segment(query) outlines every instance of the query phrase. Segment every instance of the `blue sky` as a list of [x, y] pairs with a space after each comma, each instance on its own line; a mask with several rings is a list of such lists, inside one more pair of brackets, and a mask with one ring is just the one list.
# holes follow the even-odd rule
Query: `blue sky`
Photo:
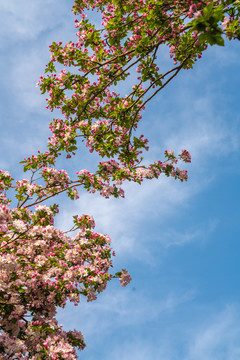
[[[239, 164], [240, 160], [239, 69], [240, 41], [226, 43], [224, 48], [217, 47], [209, 48], [193, 70], [183, 72], [160, 94], [154, 98], [144, 113], [141, 129], [150, 141], [150, 149], [145, 158], [150, 161], [161, 159], [165, 148], [178, 152], [185, 148], [192, 153], [192, 164], [188, 167], [190, 180], [186, 183], [177, 182], [172, 179], [162, 178], [157, 181], [147, 181], [141, 186], [130, 184], [126, 186], [126, 198], [118, 200], [101, 198], [81, 191], [79, 201], [62, 200], [62, 211], [56, 223], [64, 230], [71, 224], [71, 215], [89, 213], [95, 217], [97, 231], [110, 234], [116, 254], [115, 269], [128, 268], [133, 279], [128, 288], [121, 288], [117, 281], [113, 281], [97, 301], [90, 303], [83, 302], [77, 307], [69, 306], [58, 314], [58, 319], [66, 329], [76, 328], [83, 331], [88, 346], [80, 355], [80, 359], [87, 360], [103, 359], [108, 360], [203, 360], [238, 360], [240, 356], [240, 245], [239, 241], [240, 219]], [[17, 165], [24, 157], [44, 149], [48, 135], [48, 125], [53, 115], [45, 109], [45, 98], [35, 86], [49, 58], [48, 46], [54, 41], [75, 41], [74, 17], [70, 11], [72, 2], [68, 0], [22, 1], [0, 2], [1, 20], [0, 56], [1, 76], [1, 114], [0, 169], [8, 170], [17, 178], [22, 177], [21, 167]], [[83, 149], [81, 157], [75, 161], [75, 165], [86, 167], [92, 160]], [[162, 64], [168, 61], [166, 52], [162, 52]]]

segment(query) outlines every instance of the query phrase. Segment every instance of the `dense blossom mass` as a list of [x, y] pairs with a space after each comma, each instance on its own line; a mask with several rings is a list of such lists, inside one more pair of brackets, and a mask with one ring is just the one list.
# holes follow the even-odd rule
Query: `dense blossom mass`
[[[58, 306], [64, 308], [68, 300], [78, 305], [82, 295], [92, 302], [105, 289], [109, 280], [118, 277], [122, 286], [126, 286], [132, 279], [126, 269], [111, 274], [113, 252], [110, 246], [110, 237], [94, 231], [95, 224], [91, 215], [73, 216], [73, 227], [65, 233], [54, 226], [54, 218], [58, 212], [58, 205], [52, 201], [59, 193], [65, 193], [73, 200], [79, 198], [79, 188], [84, 188], [90, 193], [98, 192], [103, 197], [124, 197], [123, 183], [127, 180], [141, 184], [143, 180], [157, 178], [162, 174], [184, 181], [188, 176], [186, 170], [180, 169], [178, 162], [191, 163], [191, 155], [184, 148], [178, 156], [171, 150], [165, 150], [164, 160], [146, 164], [143, 158], [143, 152], [148, 150], [148, 140], [137, 131], [146, 104], [182, 70], [190, 69], [210, 44], [224, 45], [224, 38], [240, 38], [239, 19], [240, 1], [162, 0], [76, 0], [72, 10], [75, 15], [76, 41], [65, 44], [53, 42], [50, 47], [51, 59], [37, 84], [42, 92], [47, 94], [47, 108], [52, 111], [58, 109], [62, 114], [62, 118], [54, 118], [50, 124], [50, 135], [46, 152], [38, 152], [22, 161], [27, 178], [14, 181], [8, 171], [0, 171], [0, 307], [1, 311], [0, 326], [0, 359], [37, 359], [70, 360], [77, 359], [77, 349], [82, 350], [85, 346], [83, 335], [76, 330], [65, 332], [55, 318]], [[76, 169], [76, 177], [72, 179], [64, 169], [57, 169], [57, 158], [64, 153], [69, 160], [77, 154], [78, 147], [85, 144], [90, 152], [99, 155], [99, 161], [94, 173], [87, 169]], [[164, 46], [169, 48], [169, 69], [162, 71], [159, 64], [160, 50]], [[121, 93], [121, 83], [127, 79], [132, 88], [127, 95]], [[89, 18], [95, 19], [93, 24]]]

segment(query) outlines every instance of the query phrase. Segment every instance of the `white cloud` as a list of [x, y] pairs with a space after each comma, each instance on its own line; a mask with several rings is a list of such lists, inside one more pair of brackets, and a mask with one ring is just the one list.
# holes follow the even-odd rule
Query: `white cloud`
[[[35, 112], [41, 113], [45, 107], [44, 100], [45, 96], [40, 95], [40, 91], [34, 87], [40, 76], [44, 74], [45, 64], [49, 61], [50, 57], [48, 46], [54, 41], [60, 40], [67, 41], [68, 37], [73, 37], [75, 32], [74, 25], [74, 18], [71, 13], [71, 7], [68, 8], [68, 12], [66, 15], [66, 4], [60, 4], [53, 0], [43, 1], [23, 1], [25, 2], [13, 1], [6, 5], [6, 3], [1, 3], [0, 8], [4, 21], [1, 25], [4, 36], [1, 37], [0, 47], [7, 51], [6, 62], [4, 65], [7, 74], [6, 88], [10, 85], [9, 87], [15, 99], [25, 112], [30, 110]], [[58, 6], [58, 17], [55, 16], [55, 7]]]
[[[178, 96], [178, 101], [175, 110], [170, 110], [164, 115], [164, 119], [159, 115], [157, 119], [155, 114], [151, 117], [154, 122], [152, 129], [155, 129], [149, 134], [153, 136], [153, 132], [159, 134], [158, 142], [164, 150], [169, 148], [177, 151], [177, 153], [186, 148], [191, 152], [193, 163], [190, 168], [195, 165], [204, 162], [206, 166], [215, 158], [224, 157], [239, 150], [240, 145], [239, 138], [239, 125], [237, 120], [233, 119], [229, 122], [226, 105], [223, 113], [220, 112], [216, 104], [217, 100], [208, 90], [206, 95], [198, 98], [191, 94], [191, 90], [184, 89]], [[159, 153], [159, 149], [155, 139], [153, 151], [155, 154]]]
[[[71, 4], [68, 2], [59, 2], [55, 0], [45, 0], [44, 2], [37, 0], [33, 2], [30, 0], [25, 0], [24, 2], [16, 0], [12, 0], [11, 2], [0, 2], [0, 9], [2, 16], [1, 27], [1, 31], [5, 36], [1, 37], [0, 47], [9, 45], [9, 41], [11, 45], [12, 45], [24, 40], [29, 41], [35, 39], [43, 32], [51, 30], [58, 25], [61, 31], [60, 23], [62, 25], [66, 23], [71, 15]], [[64, 12], [68, 6], [68, 13]]]
[[114, 317], [114, 332], [121, 328], [138, 327], [142, 326], [147, 322], [155, 321], [154, 320], [175, 312], [181, 306], [192, 301], [195, 296], [195, 292], [191, 290], [184, 292], [169, 293], [161, 299], [155, 299], [146, 294], [142, 291], [131, 289], [131, 284], [125, 289], [121, 289], [117, 284], [107, 290], [104, 294], [100, 295], [96, 302], [89, 303], [83, 302], [79, 304], [79, 307], [68, 306], [66, 310], [60, 310], [58, 313], [58, 321], [63, 324], [65, 328], [79, 328], [87, 337], [104, 336], [112, 331], [113, 326], [112, 321]]
[[[34, 49], [30, 49], [28, 53], [20, 53], [17, 58], [12, 61], [12, 65], [10, 70], [9, 79], [12, 84], [12, 90], [15, 96], [15, 99], [25, 110], [37, 112], [39, 114], [45, 114], [45, 109], [46, 103], [44, 99], [47, 96], [41, 95], [39, 88], [36, 88], [36, 83], [39, 79], [41, 72], [44, 73], [44, 65], [42, 59], [44, 56], [43, 52], [35, 48]], [[51, 117], [51, 113], [49, 111], [49, 117]], [[47, 48], [44, 52], [47, 53]]]
[[[240, 333], [240, 313], [239, 304], [228, 304], [221, 310], [217, 311], [208, 306], [195, 308], [197, 315], [190, 311], [184, 318], [181, 314], [181, 305], [191, 306], [193, 298], [191, 294], [183, 296], [179, 294], [175, 294], [176, 299], [180, 295], [179, 302], [175, 302], [173, 307], [168, 308], [168, 298], [161, 302], [148, 301], [141, 307], [138, 301], [133, 307], [132, 301], [130, 307], [122, 305], [123, 297], [118, 301], [113, 302], [109, 310], [103, 307], [88, 309], [84, 306], [77, 321], [75, 315], [69, 311], [70, 318], [66, 319], [60, 314], [60, 321], [65, 320], [66, 326], [82, 326], [88, 343], [90, 347], [90, 354], [85, 357], [84, 351], [80, 357], [87, 359], [98, 352], [97, 348], [91, 348], [103, 342], [107, 345], [104, 352], [104, 360], [132, 360], [153, 359], [176, 360], [180, 359], [187, 360], [238, 360], [240, 355], [239, 337]], [[109, 344], [108, 338], [115, 340]], [[116, 341], [115, 334], [119, 334]]]
[[96, 230], [104, 233], [108, 233], [113, 241], [113, 247], [119, 256], [128, 256], [140, 258], [150, 259], [151, 255], [145, 244], [146, 239], [143, 234], [143, 229], [150, 223], [157, 221], [159, 225], [164, 223], [167, 219], [173, 217], [179, 210], [180, 206], [182, 210], [187, 208], [189, 199], [198, 191], [197, 185], [191, 186], [182, 183], [178, 183], [162, 177], [159, 181], [146, 181], [146, 183], [140, 186], [136, 184], [128, 184], [125, 199], [105, 199], [98, 196], [87, 194], [80, 195], [80, 199], [78, 201], [64, 206], [63, 211], [57, 221], [57, 226], [61, 226], [65, 231], [71, 227], [72, 219], [73, 215], [85, 213], [92, 215], [95, 219], [96, 223]]
[[[162, 298], [155, 299], [149, 294], [145, 294], [141, 291], [132, 291], [128, 289], [108, 291], [100, 297], [97, 302], [80, 304], [79, 308], [68, 307], [67, 311], [61, 310], [58, 315], [59, 322], [63, 324], [65, 328], [77, 328], [82, 330], [90, 347], [90, 354], [94, 351], [91, 347], [103, 342], [108, 343], [108, 339], [114, 339], [113, 334], [119, 333], [117, 341], [112, 342], [108, 349], [105, 359], [123, 360], [137, 360], [146, 358], [153, 359], [176, 360], [180, 358], [184, 360], [238, 360], [240, 353], [239, 337], [240, 333], [240, 304], [226, 304], [221, 311], [210, 305], [196, 303], [197, 297], [195, 291], [169, 293]], [[181, 312], [188, 307], [189, 311]]]
[[210, 316], [210, 320], [202, 326], [200, 324], [199, 328], [194, 330], [194, 336], [191, 336], [191, 343], [189, 343], [189, 348], [188, 353], [184, 360], [213, 360], [211, 359], [219, 360], [223, 360], [227, 359], [232, 360], [238, 360], [240, 356], [240, 347], [239, 343], [240, 331], [240, 312], [239, 305], [235, 304], [228, 304], [224, 310], [214, 316]]
[[203, 224], [199, 223], [197, 226], [189, 228], [182, 233], [171, 229], [166, 232], [164, 232], [159, 240], [160, 244], [167, 248], [173, 246], [183, 246], [190, 243], [198, 241], [198, 242], [202, 242], [205, 241], [208, 236], [214, 232], [219, 222], [215, 220], [211, 220], [208, 224]]
[[[158, 339], [157, 343], [148, 337], [134, 340], [134, 342], [125, 341], [111, 351], [110, 356], [105, 359], [122, 360], [143, 360], [148, 359], [157, 360], [161, 359], [166, 360], [176, 360], [180, 359], [187, 360], [238, 360], [240, 356], [239, 335], [240, 337], [239, 314], [239, 309], [231, 305], [225, 308], [221, 313], [217, 314], [214, 319], [210, 314], [210, 320], [205, 326], [197, 325], [200, 328], [189, 328], [187, 332], [185, 323], [182, 330], [178, 329], [178, 333], [169, 331], [169, 327], [166, 331], [164, 335]], [[179, 339], [183, 343], [179, 344]]]

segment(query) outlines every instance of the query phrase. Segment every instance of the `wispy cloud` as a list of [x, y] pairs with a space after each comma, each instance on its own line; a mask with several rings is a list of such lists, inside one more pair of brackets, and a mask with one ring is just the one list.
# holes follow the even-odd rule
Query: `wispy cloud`
[[143, 242], [144, 238], [141, 227], [146, 227], [149, 219], [156, 221], [163, 225], [169, 217], [174, 216], [174, 212], [178, 212], [179, 205], [186, 203], [196, 190], [194, 187], [188, 187], [183, 184], [179, 184], [164, 178], [158, 181], [147, 182], [140, 187], [134, 183], [127, 186], [125, 199], [111, 199], [107, 200], [97, 196], [86, 194], [80, 194], [80, 199], [76, 202], [64, 206], [64, 211], [56, 223], [63, 229], [68, 229], [72, 221], [72, 216], [77, 214], [86, 213], [93, 215], [95, 219], [97, 231], [109, 234], [113, 240], [114, 248], [119, 255], [136, 256], [141, 256], [142, 252], [146, 258], [146, 248]]
[[240, 347], [239, 343], [240, 331], [240, 311], [239, 304], [230, 304], [226, 305], [225, 309], [211, 317], [210, 315], [210, 320], [202, 326], [200, 324], [199, 328], [194, 330], [194, 336], [191, 336], [191, 344], [190, 342], [188, 352], [184, 360], [213, 360], [211, 359], [219, 360], [223, 360], [227, 359], [232, 360], [238, 360], [240, 356]]
[[127, 328], [131, 327], [133, 330], [136, 326], [140, 326], [147, 322], [155, 321], [163, 316], [174, 313], [178, 308], [184, 304], [191, 302], [195, 296], [195, 292], [191, 290], [185, 292], [171, 293], [167, 294], [161, 299], [151, 299], [142, 291], [132, 289], [130, 284], [127, 289], [120, 289], [117, 283], [99, 297], [98, 301], [90, 303], [83, 302], [79, 304], [79, 309], [69, 305], [67, 312], [60, 310], [58, 313], [58, 320], [67, 328], [72, 328], [82, 324], [81, 327], [86, 336], [93, 337], [97, 334], [100, 336], [112, 331], [112, 321], [114, 317], [114, 326], [115, 330], [122, 328]]
[[[107, 345], [102, 347], [104, 359], [108, 360], [141, 360], [150, 359], [157, 360], [161, 359], [168, 360], [177, 360], [181, 359], [186, 360], [223, 360], [227, 359], [234, 360], [238, 360], [240, 353], [239, 339], [240, 333], [239, 319], [240, 313], [239, 308], [239, 304], [227, 304], [224, 309], [217, 311], [206, 307], [198, 309], [199, 313], [193, 324], [190, 313], [183, 321], [179, 313], [174, 312], [174, 319], [168, 314], [165, 319], [163, 313], [158, 313], [156, 304], [152, 304], [153, 308], [148, 308], [150, 311], [150, 322], [147, 316], [142, 318], [142, 313], [139, 313], [139, 321], [135, 323], [122, 322], [121, 325], [125, 331], [121, 332], [116, 314], [108, 314], [104, 313], [96, 327], [91, 329], [85, 333], [91, 348], [88, 354], [87, 349], [80, 355], [84, 359], [94, 359], [94, 355], [98, 354], [97, 344], [102, 342], [102, 333]], [[101, 321], [105, 322], [106, 318], [112, 322], [111, 328], [117, 336], [111, 335], [112, 342], [110, 344], [107, 340], [110, 335]], [[151, 320], [151, 315], [155, 310], [155, 319], [158, 325], [155, 327], [150, 328]], [[94, 322], [94, 317], [88, 316], [84, 321], [82, 318], [82, 324], [89, 324]], [[142, 332], [137, 330], [140, 325], [143, 319], [145, 325]], [[125, 316], [132, 320], [131, 307]], [[97, 318], [98, 313], [94, 312]], [[94, 332], [97, 327], [98, 331]], [[95, 349], [91, 347], [94, 345]]]
[[[2, 15], [1, 28], [1, 33], [5, 35], [1, 37], [0, 48], [9, 45], [9, 40], [13, 45], [23, 40], [30, 41], [36, 39], [41, 33], [55, 29], [55, 34], [64, 30], [60, 27], [64, 27], [67, 23], [70, 24], [69, 19], [74, 17], [71, 14], [71, 7], [65, 2], [60, 3], [55, 0], [47, 0], [43, 2], [38, 0], [32, 1], [28, 0], [21, 2], [14, 0], [9, 3], [5, 2], [1, 2], [0, 9]], [[56, 14], [56, 5], [57, 9], [57, 17]], [[65, 12], [67, 8], [68, 12]], [[61, 26], [57, 26], [61, 24]]]
[[198, 241], [199, 242], [207, 241], [206, 240], [206, 238], [213, 233], [217, 226], [219, 221], [213, 220], [207, 224], [203, 224], [199, 223], [198, 226], [188, 228], [188, 229], [183, 232], [185, 233], [179, 232], [176, 231], [178, 230], [173, 230], [171, 229], [161, 235], [161, 237], [159, 240], [160, 244], [167, 248], [173, 246], [183, 246], [190, 243]]

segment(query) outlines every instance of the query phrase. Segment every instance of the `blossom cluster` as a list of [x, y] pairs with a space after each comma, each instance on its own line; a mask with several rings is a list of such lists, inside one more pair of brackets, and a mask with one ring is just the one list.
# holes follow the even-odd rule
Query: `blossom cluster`
[[59, 358], [66, 359], [77, 359], [75, 348], [83, 349], [85, 345], [82, 334], [78, 332], [65, 332], [57, 322], [55, 318], [57, 307], [65, 307], [67, 299], [77, 305], [81, 296], [86, 296], [89, 301], [95, 300], [98, 294], [106, 288], [107, 283], [112, 277], [108, 269], [112, 267], [110, 241], [108, 236], [93, 231], [94, 223], [92, 217], [84, 215], [74, 222], [78, 231], [76, 235], [72, 237], [67, 236], [52, 225], [53, 211], [44, 205], [38, 205], [35, 212], [16, 209], [11, 210], [4, 205], [0, 204], [1, 223], [5, 228], [1, 228], [0, 267], [1, 276], [0, 281], [0, 300], [1, 314], [0, 325], [2, 330], [1, 337], [0, 357], [32, 359], [45, 358], [46, 354], [51, 359]]

